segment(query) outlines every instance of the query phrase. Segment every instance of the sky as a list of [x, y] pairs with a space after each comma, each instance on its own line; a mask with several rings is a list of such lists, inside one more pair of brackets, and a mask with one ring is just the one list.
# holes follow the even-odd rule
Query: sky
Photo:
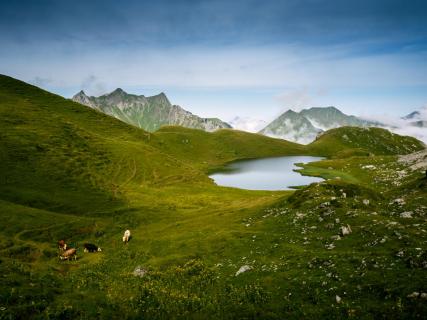
[[347, 1], [289, 0], [161, 1], [58, 0], [14, 1], [0, 0], [0, 73], [9, 75], [69, 98], [83, 88], [88, 95], [101, 95], [120, 87], [129, 93], [149, 95], [165, 92], [171, 102], [201, 116], [218, 117], [226, 121], [238, 116], [270, 120], [290, 108], [296, 110], [308, 107], [336, 106], [345, 113], [368, 117], [372, 115], [400, 116], [427, 105], [427, 1], [368, 0]]

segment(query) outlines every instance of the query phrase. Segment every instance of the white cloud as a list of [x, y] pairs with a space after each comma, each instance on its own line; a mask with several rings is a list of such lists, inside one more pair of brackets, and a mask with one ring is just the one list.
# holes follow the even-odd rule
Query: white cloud
[[[414, 137], [423, 142], [427, 144], [427, 127], [417, 127], [410, 123], [415, 120], [405, 120], [399, 117], [395, 117], [385, 114], [380, 115], [374, 115], [362, 117], [366, 119], [378, 121], [384, 124], [384, 127], [389, 130], [400, 135], [409, 136]], [[421, 115], [418, 120], [422, 120], [427, 121], [427, 108], [423, 108], [419, 109]]]
[[[89, 44], [83, 48], [70, 46], [65, 52], [61, 46], [37, 47], [23, 51], [16, 48], [0, 49], [0, 72], [28, 81], [35, 78], [50, 79], [50, 83], [44, 83], [46, 89], [70, 97], [80, 89], [85, 89], [89, 94], [99, 95], [120, 87], [158, 87], [160, 92], [172, 88], [212, 88], [221, 94], [220, 89], [244, 89], [248, 90], [264, 88], [275, 89], [269, 96], [263, 95], [261, 103], [250, 101], [251, 97], [243, 95], [239, 102], [228, 100], [227, 95], [210, 102], [209, 97], [191, 97], [174, 101], [193, 112], [226, 119], [236, 114], [253, 117], [268, 119], [290, 107], [299, 109], [305, 107], [334, 105], [349, 114], [359, 114], [364, 110], [378, 110], [404, 114], [403, 108], [416, 107], [427, 102], [422, 94], [399, 96], [393, 95], [393, 88], [427, 88], [427, 73], [425, 69], [425, 54], [419, 53], [362, 54], [354, 55], [359, 46], [316, 47], [291, 45], [285, 46], [246, 47], [236, 46], [210, 48], [193, 46], [158, 49], [102, 48]], [[377, 87], [383, 92], [374, 97], [364, 94], [364, 89], [375, 92]], [[325, 90], [327, 94], [318, 93], [319, 88]], [[357, 88], [357, 93], [347, 92]], [[134, 93], [146, 94], [142, 91]], [[389, 88], [389, 93], [383, 93]]]
[[14, 54], [3, 61], [7, 61], [7, 65], [0, 65], [2, 69], [8, 70], [24, 79], [31, 79], [37, 76], [53, 79], [56, 86], [65, 85], [71, 86], [80, 85], [88, 76], [93, 75], [110, 86], [150, 85], [208, 87], [245, 87], [249, 86], [268, 87], [272, 86], [298, 88], [307, 87], [401, 85], [427, 85], [427, 73], [421, 67], [426, 55], [413, 53], [385, 54], [353, 56], [351, 47], [311, 47], [305, 46], [249, 47], [245, 48], [239, 47], [206, 48], [202, 47], [185, 47], [161, 49], [133, 50], [110, 49], [106, 52], [101, 48], [87, 46], [83, 51], [70, 49], [66, 54], [59, 52], [61, 48], [44, 48], [36, 47], [32, 53], [32, 59], [27, 59], [28, 52]]
[[106, 93], [107, 89], [107, 88], [106, 84], [102, 81], [100, 81], [97, 77], [93, 75], [89, 75], [84, 79], [83, 80], [81, 84], [81, 89], [85, 91], [86, 94], [97, 96], [101, 95]]

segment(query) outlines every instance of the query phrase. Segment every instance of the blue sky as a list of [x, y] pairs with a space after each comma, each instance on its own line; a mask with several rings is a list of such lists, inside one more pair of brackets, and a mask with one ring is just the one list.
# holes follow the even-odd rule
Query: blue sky
[[84, 1], [46, 0], [30, 1], [1, 1], [0, 20], [0, 73], [7, 74], [32, 83], [69, 98], [82, 88], [90, 95], [99, 95], [120, 87], [131, 93], [149, 95], [164, 91], [172, 102], [202, 116], [215, 116], [228, 120], [237, 115], [254, 117], [269, 120], [289, 108], [298, 109], [305, 107], [335, 105], [346, 113], [369, 116], [375, 114], [402, 115], [427, 104], [427, 1], [408, 1], [381, 0], [373, 1], [302, 1], [254, 1], [250, 0], [218, 1]]

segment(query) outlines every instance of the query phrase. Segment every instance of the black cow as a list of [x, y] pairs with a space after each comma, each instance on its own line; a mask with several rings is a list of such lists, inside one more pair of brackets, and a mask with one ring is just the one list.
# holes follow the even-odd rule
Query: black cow
[[88, 243], [84, 243], [84, 252], [98, 252], [102, 251], [101, 248], [93, 244]]

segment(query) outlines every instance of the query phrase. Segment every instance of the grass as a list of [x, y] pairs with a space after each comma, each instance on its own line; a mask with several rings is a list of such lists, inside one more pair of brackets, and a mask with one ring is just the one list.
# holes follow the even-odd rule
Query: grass
[[[239, 318], [243, 319], [322, 318], [422, 318], [426, 311], [424, 299], [407, 297], [413, 292], [427, 292], [425, 273], [426, 250], [425, 219], [427, 205], [426, 186], [420, 172], [411, 172], [396, 160], [395, 154], [408, 153], [423, 146], [411, 138], [390, 135], [379, 129], [360, 132], [354, 128], [341, 128], [327, 133], [311, 145], [303, 146], [254, 134], [225, 130], [212, 133], [176, 127], [166, 127], [152, 134], [125, 124], [113, 118], [3, 75], [0, 79], [0, 274], [0, 319], [135, 318]], [[206, 173], [233, 160], [272, 156], [305, 154], [329, 156], [328, 160], [301, 166], [304, 174], [326, 177], [330, 180], [293, 191], [251, 191], [215, 186]], [[56, 243], [60, 238], [77, 246], [79, 260], [59, 262]], [[94, 254], [83, 254], [83, 242], [97, 243], [104, 251]], [[339, 240], [334, 240], [341, 226], [349, 223], [354, 233]], [[129, 228], [134, 236], [127, 246], [122, 244], [121, 236]], [[133, 273], [138, 266], [149, 270], [145, 277], [137, 277]], [[253, 269], [235, 277], [236, 271], [244, 264]], [[400, 213], [412, 210], [413, 218], [401, 218]], [[404, 198], [404, 204], [395, 204], [394, 199]], [[343, 134], [352, 141], [341, 142]], [[406, 169], [406, 175], [397, 174]], [[336, 302], [337, 294], [343, 300]]]

